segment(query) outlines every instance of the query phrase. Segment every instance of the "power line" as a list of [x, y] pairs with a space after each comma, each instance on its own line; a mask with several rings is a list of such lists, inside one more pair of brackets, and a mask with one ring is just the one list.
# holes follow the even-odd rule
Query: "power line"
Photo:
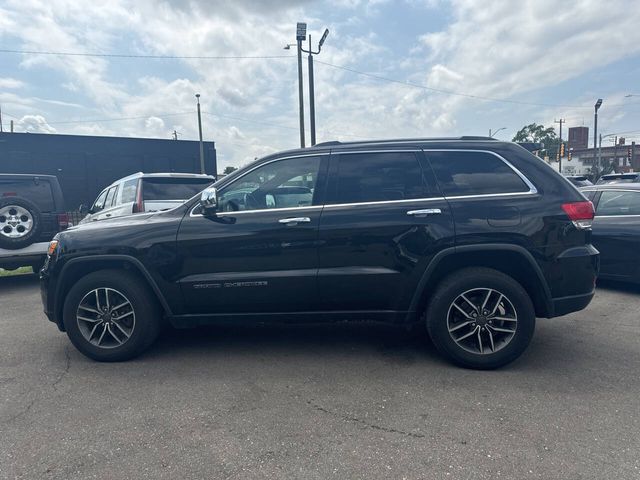
[[[448, 95], [458, 96], [480, 100], [532, 106], [557, 107], [590, 109], [594, 106], [561, 104], [557, 104], [530, 102], [478, 95], [435, 88], [412, 82], [389, 78], [379, 75], [361, 71], [349, 67], [337, 65], [322, 61], [316, 59], [316, 62], [333, 68], [342, 70], [379, 80], [403, 85]], [[639, 102], [632, 102], [634, 103], [609, 104], [610, 107], [617, 106], [625, 106], [634, 104]]]
[[15, 54], [45, 55], [58, 56], [94, 57], [105, 58], [122, 58], [145, 59], [194, 59], [215, 60], [238, 59], [268, 59], [291, 58], [295, 58], [295, 56], [289, 55], [244, 56], [240, 55], [224, 56], [212, 56], [208, 55], [192, 56], [170, 55], [127, 54], [119, 54], [79, 52], [65, 52], [45, 51], [23, 50], [0, 49], [0, 53]]

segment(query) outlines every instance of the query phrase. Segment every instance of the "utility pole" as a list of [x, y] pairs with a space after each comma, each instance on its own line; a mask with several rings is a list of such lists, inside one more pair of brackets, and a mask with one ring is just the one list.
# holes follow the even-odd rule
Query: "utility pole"
[[199, 93], [195, 95], [197, 102], [197, 114], [198, 120], [199, 138], [200, 160], [200, 170], [202, 174], [205, 174], [204, 150], [202, 131], [201, 114], [199, 98], [201, 97]]
[[178, 140], [178, 134], [176, 130], [174, 130], [172, 134], [173, 140]]
[[10, 133], [13, 133], [14, 131], [14, 121], [12, 120], [10, 120]]
[[313, 51], [311, 44], [311, 35], [308, 36], [309, 46], [309, 50], [302, 49], [303, 52], [308, 53], [309, 84], [310, 120], [310, 128], [311, 144], [312, 146], [316, 144], [315, 114], [315, 104], [314, 81], [314, 76], [313, 55], [319, 54], [329, 32], [326, 28], [319, 42], [317, 51]]
[[296, 31], [297, 49], [298, 75], [299, 112], [300, 136], [300, 147], [304, 149], [305, 145], [304, 118], [303, 80], [302, 67], [302, 42], [306, 36], [306, 23], [298, 22]]
[[4, 132], [3, 131], [2, 116], [1, 109], [1, 105], [0, 108], [0, 133]]
[[594, 151], [597, 147], [597, 141], [598, 137], [597, 133], [598, 121], [598, 111], [602, 104], [602, 99], [598, 99], [594, 106]]
[[563, 155], [562, 148], [562, 126], [565, 121], [565, 120], [561, 118], [558, 120], [554, 120], [554, 123], [559, 123], [559, 142], [558, 149], [559, 169], [559, 173], [562, 173], [562, 153]]

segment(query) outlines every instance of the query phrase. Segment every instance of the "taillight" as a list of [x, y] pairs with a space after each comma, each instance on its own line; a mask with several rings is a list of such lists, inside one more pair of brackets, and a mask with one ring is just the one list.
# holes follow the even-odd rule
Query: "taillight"
[[588, 201], [583, 201], [579, 202], [566, 203], [561, 206], [569, 218], [578, 229], [586, 229], [591, 228], [594, 215], [594, 208], [592, 202]]
[[138, 182], [136, 198], [136, 202], [133, 206], [132, 213], [139, 213], [144, 212], [144, 206], [142, 196], [142, 182]]
[[61, 230], [65, 229], [69, 227], [69, 217], [67, 213], [62, 213], [57, 215], [57, 219], [59, 228]]

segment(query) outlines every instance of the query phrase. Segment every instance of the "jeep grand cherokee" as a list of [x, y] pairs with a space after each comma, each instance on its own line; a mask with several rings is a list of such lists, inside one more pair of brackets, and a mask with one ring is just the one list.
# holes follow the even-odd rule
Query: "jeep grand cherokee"
[[227, 321], [321, 322], [351, 319], [425, 325], [437, 349], [457, 364], [473, 368], [495, 368], [514, 360], [527, 348], [534, 331], [536, 317], [556, 317], [585, 308], [592, 299], [598, 267], [598, 251], [590, 244], [593, 204], [550, 167], [518, 145], [480, 137], [379, 141], [351, 143], [332, 142], [267, 156], [227, 176], [182, 205], [169, 211], [105, 221], [73, 228], [57, 235], [50, 247], [50, 256], [40, 276], [45, 313], [83, 354], [100, 361], [119, 361], [137, 356], [154, 342], [164, 320], [178, 328]]

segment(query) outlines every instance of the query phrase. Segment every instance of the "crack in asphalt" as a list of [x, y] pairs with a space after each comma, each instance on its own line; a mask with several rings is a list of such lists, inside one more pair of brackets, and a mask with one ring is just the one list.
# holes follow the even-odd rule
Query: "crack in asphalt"
[[71, 360], [69, 349], [68, 345], [67, 347], [64, 348], [65, 359], [66, 361], [65, 367], [62, 372], [58, 377], [51, 385], [56, 392], [57, 390], [57, 386], [69, 372]]
[[389, 433], [399, 434], [405, 436], [415, 438], [425, 438], [426, 436], [422, 434], [400, 430], [394, 428], [386, 427], [368, 422], [366, 420], [350, 415], [332, 411], [325, 408], [317, 404], [310, 400], [307, 400], [306, 403], [317, 411], [342, 419], [349, 422], [356, 423], [368, 428]]
[[[66, 363], [64, 368], [62, 372], [50, 385], [56, 392], [58, 385], [68, 373], [70, 368], [71, 360], [69, 349], [67, 346], [64, 350]], [[6, 423], [10, 423], [23, 416], [27, 414], [39, 398], [37, 394], [36, 397], [31, 400], [24, 409], [6, 420]]]

